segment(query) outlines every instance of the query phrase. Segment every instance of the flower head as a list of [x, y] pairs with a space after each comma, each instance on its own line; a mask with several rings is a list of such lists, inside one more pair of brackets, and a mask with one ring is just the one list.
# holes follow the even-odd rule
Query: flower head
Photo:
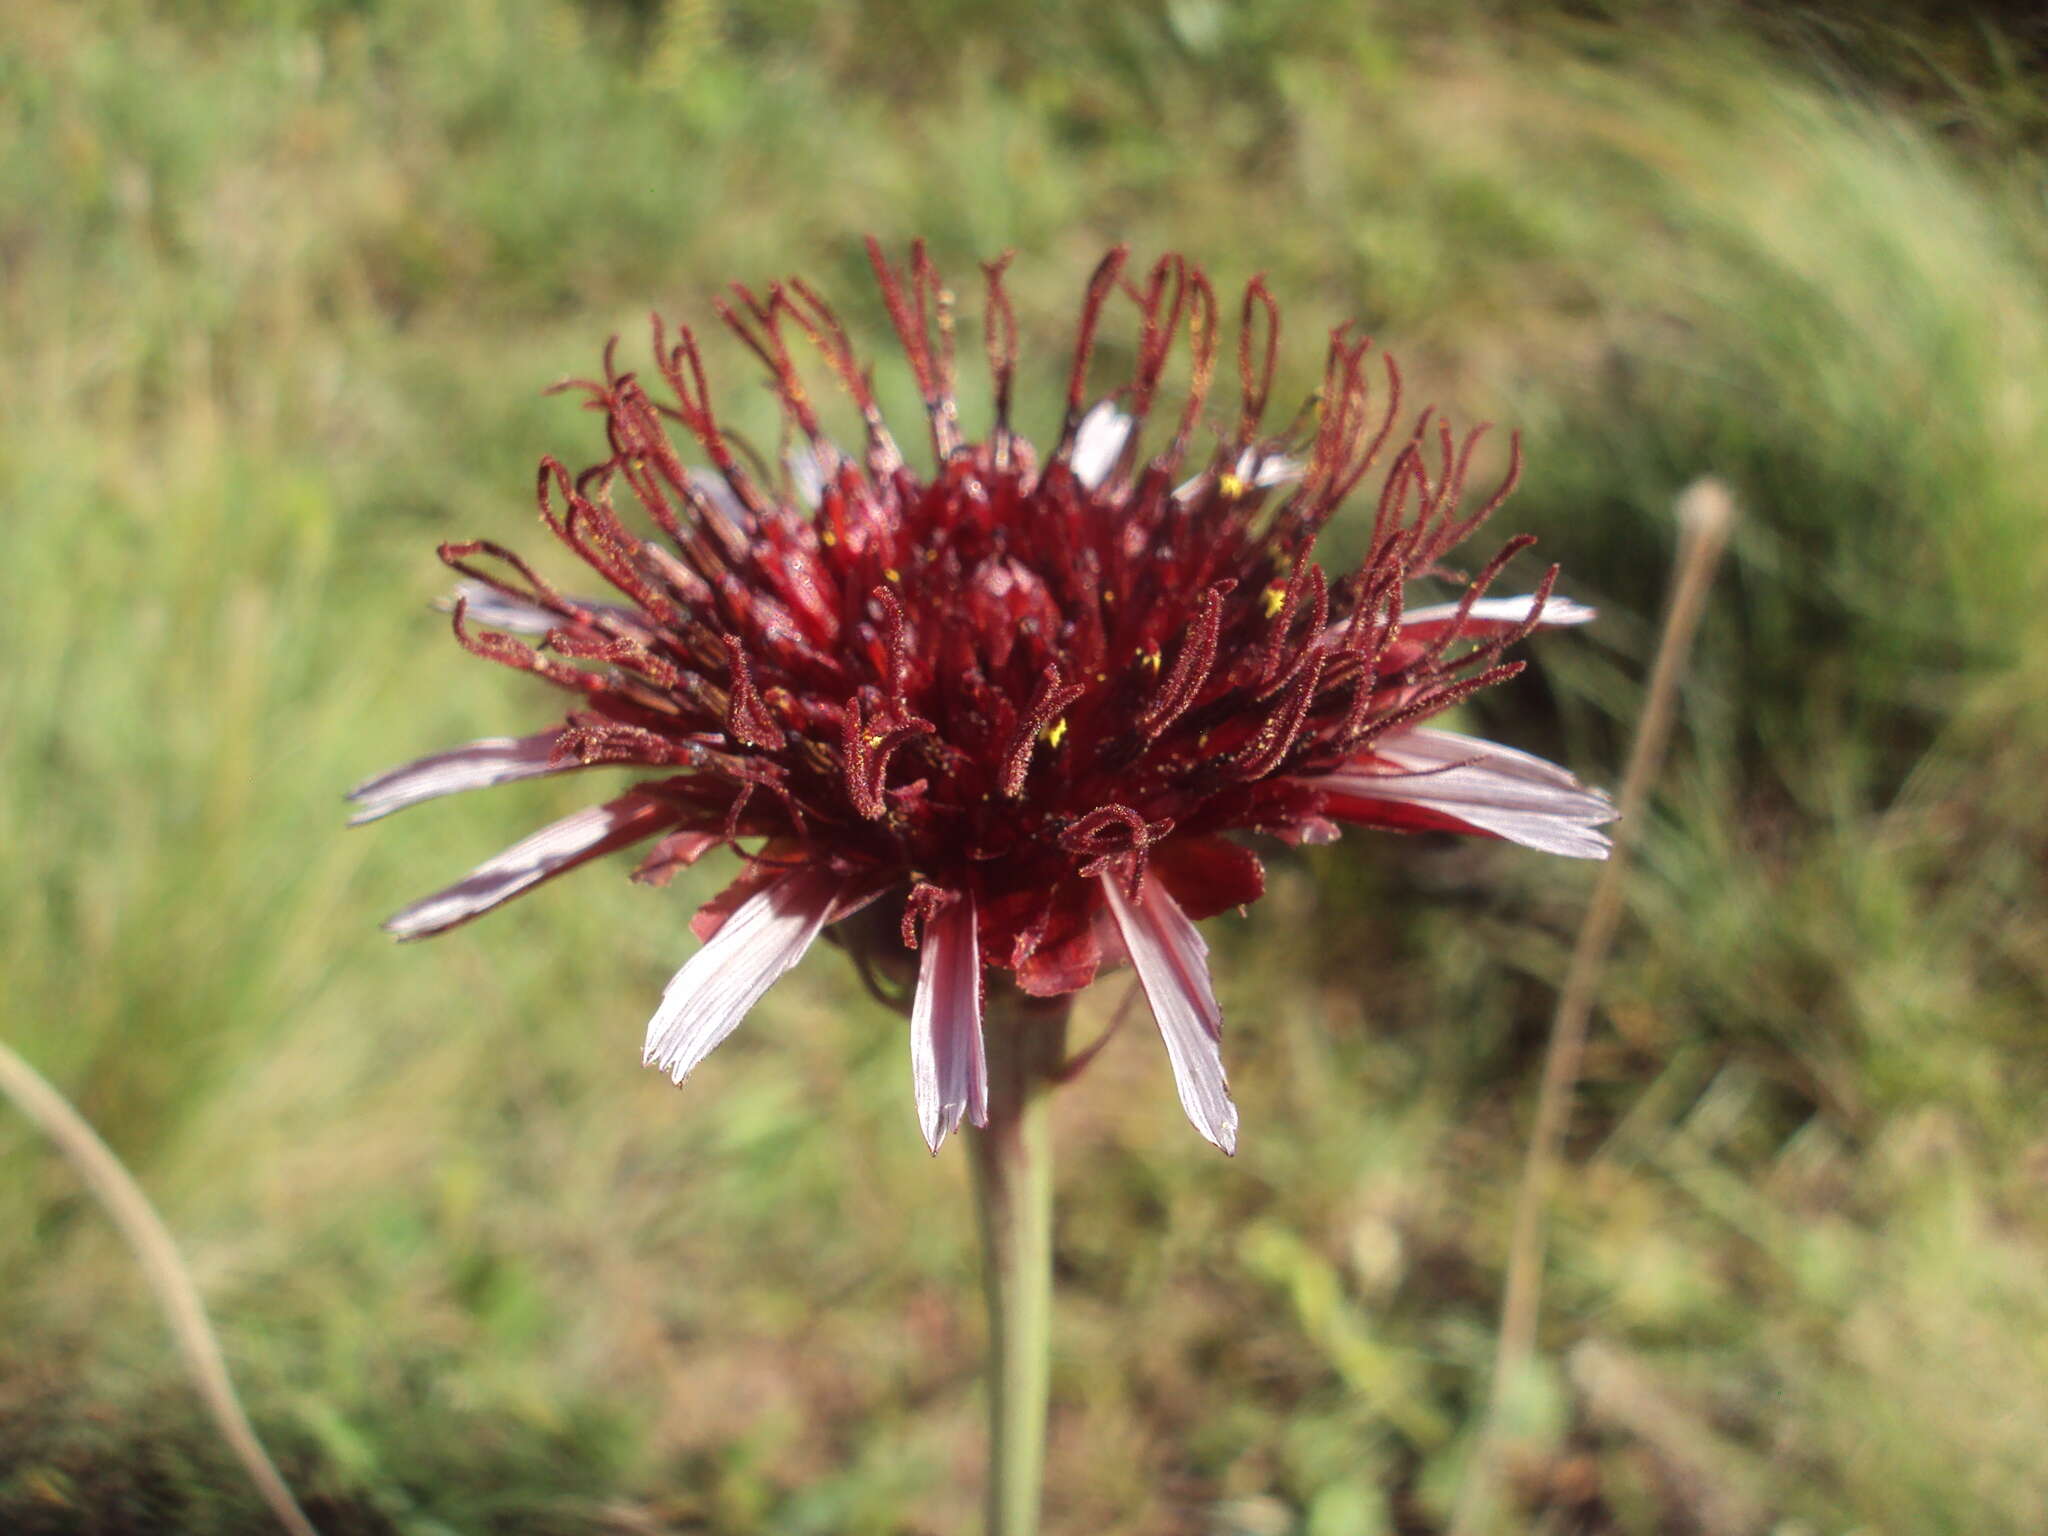
[[[625, 792], [543, 829], [386, 923], [402, 939], [443, 932], [579, 864], [644, 843], [636, 878], [658, 885], [720, 845], [748, 849], [746, 868], [692, 923], [702, 946], [672, 980], [649, 1026], [644, 1059], [681, 1081], [830, 924], [868, 907], [917, 952], [910, 1049], [920, 1118], [929, 1143], [986, 1112], [982, 1006], [989, 974], [1034, 996], [1072, 993], [1109, 964], [1129, 959], [1159, 1024], [1186, 1113], [1227, 1152], [1237, 1130], [1220, 1055], [1220, 1018], [1196, 921], [1260, 896], [1263, 867], [1233, 833], [1326, 843], [1343, 824], [1478, 833], [1573, 857], [1602, 857], [1610, 803], [1545, 761], [1424, 722], [1521, 668], [1502, 653], [1537, 627], [1583, 622], [1591, 611], [1552, 595], [1553, 567], [1530, 596], [1486, 595], [1520, 537], [1466, 581], [1441, 564], [1512, 489], [1521, 455], [1488, 495], [1466, 494], [1483, 428], [1459, 437], [1429, 414], [1400, 433], [1400, 372], [1343, 328], [1330, 337], [1320, 392], [1290, 427], [1265, 428], [1280, 326], [1277, 306], [1255, 278], [1235, 318], [1235, 401], [1213, 412], [1221, 327], [1217, 297], [1202, 271], [1171, 255], [1131, 282], [1121, 248], [1100, 263], [1085, 290], [1059, 436], [1043, 455], [1009, 427], [1016, 326], [999, 261], [984, 270], [994, 422], [983, 440], [965, 436], [955, 401], [953, 301], [920, 243], [900, 270], [869, 243], [884, 299], [923, 399], [935, 469], [914, 469], [884, 423], [864, 368], [830, 308], [801, 280], [735, 294], [718, 312], [766, 367], [797, 446], [773, 484], [719, 421], [693, 334], [653, 327], [659, 396], [606, 352], [603, 377], [572, 383], [607, 421], [608, 455], [579, 474], [544, 459], [537, 494], [546, 526], [614, 590], [604, 600], [564, 594], [497, 543], [444, 544], [441, 557], [461, 575], [453, 628], [464, 647], [570, 693], [567, 717], [534, 735], [476, 741], [373, 778], [353, 791], [360, 822], [453, 791], [603, 767], [638, 771]], [[1319, 530], [1382, 461], [1368, 549], [1358, 568], [1332, 578], [1314, 558]], [[1137, 308], [1136, 367], [1114, 397], [1089, 404], [1089, 363], [1098, 329], [1119, 297]], [[865, 423], [861, 452], [845, 453], [826, 437], [792, 347], [814, 348]], [[1188, 378], [1177, 409], [1160, 412], [1162, 381], [1184, 335]], [[1408, 609], [1409, 582], [1451, 578], [1455, 600]]]

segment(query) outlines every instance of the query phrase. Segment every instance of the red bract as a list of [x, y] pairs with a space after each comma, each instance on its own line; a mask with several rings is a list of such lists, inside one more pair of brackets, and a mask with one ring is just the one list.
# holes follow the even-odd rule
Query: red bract
[[[986, 1108], [982, 1023], [986, 972], [1040, 997], [1083, 988], [1105, 964], [1130, 959], [1161, 1028], [1185, 1109], [1203, 1135], [1231, 1151], [1237, 1126], [1220, 1059], [1220, 1018], [1195, 921], [1260, 896], [1263, 868], [1229, 833], [1328, 842], [1341, 824], [1481, 833], [1572, 857], [1602, 857], [1609, 801], [1540, 759], [1422, 723], [1522, 666], [1501, 654], [1537, 627], [1583, 622], [1591, 612], [1550, 594], [1554, 568], [1528, 597], [1487, 598], [1487, 585], [1528, 538], [1511, 540], [1450, 603], [1405, 610], [1405, 593], [1501, 503], [1519, 473], [1519, 448], [1489, 495], [1466, 495], [1480, 430], [1458, 437], [1429, 414], [1399, 434], [1400, 374], [1342, 328], [1331, 336], [1317, 400], [1288, 431], [1263, 431], [1280, 318], [1261, 280], [1246, 289], [1235, 334], [1236, 401], [1212, 421], [1219, 304], [1202, 271], [1171, 255], [1130, 283], [1118, 248], [1087, 284], [1059, 437], [1042, 457], [1008, 425], [1016, 329], [999, 262], [987, 268], [985, 340], [996, 406], [987, 438], [968, 441], [955, 408], [952, 301], [920, 243], [902, 271], [869, 246], [888, 310], [923, 398], [936, 471], [913, 470], [882, 421], [867, 375], [829, 307], [801, 280], [736, 295], [719, 313], [765, 364], [797, 442], [783, 487], [763, 483], [718, 420], [692, 333], [653, 334], [664, 399], [606, 356], [604, 378], [575, 383], [606, 420], [610, 454], [577, 476], [547, 458], [538, 476], [541, 518], [619, 594], [603, 602], [562, 594], [507, 549], [483, 541], [442, 546], [442, 558], [464, 576], [453, 623], [462, 645], [575, 695], [568, 717], [534, 736], [477, 741], [372, 779], [354, 791], [361, 822], [457, 790], [604, 766], [641, 770], [628, 792], [544, 829], [386, 924], [403, 939], [439, 933], [595, 856], [653, 841], [635, 876], [659, 885], [718, 845], [753, 845], [744, 873], [692, 923], [704, 945], [673, 979], [649, 1028], [645, 1059], [681, 1081], [831, 922], [883, 900], [918, 955], [911, 1048], [919, 1116], [930, 1144]], [[1368, 550], [1358, 568], [1332, 580], [1313, 557], [1323, 524], [1384, 459]], [[1088, 408], [1088, 362], [1099, 325], [1120, 295], [1138, 310], [1137, 366], [1121, 392]], [[866, 425], [863, 452], [847, 455], [825, 437], [791, 346], [813, 346]], [[1189, 360], [1183, 403], [1161, 424], [1156, 406], [1171, 353], [1184, 333]], [[686, 467], [678, 437], [711, 465]]]

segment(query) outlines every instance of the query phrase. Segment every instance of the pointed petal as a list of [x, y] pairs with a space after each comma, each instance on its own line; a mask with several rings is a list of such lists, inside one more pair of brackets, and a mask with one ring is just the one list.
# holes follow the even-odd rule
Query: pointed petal
[[805, 509], [815, 511], [821, 504], [825, 487], [839, 461], [837, 451], [826, 445], [807, 444], [791, 449], [783, 459], [796, 495]]
[[479, 581], [463, 580], [458, 582], [451, 597], [437, 600], [435, 606], [445, 611], [452, 610], [460, 601], [468, 619], [486, 627], [516, 634], [542, 635], [564, 623], [560, 617], [540, 605], [512, 597]]
[[520, 738], [502, 737], [482, 739], [395, 768], [359, 783], [345, 797], [358, 806], [348, 825], [362, 825], [412, 805], [445, 795], [579, 769], [585, 765], [573, 757], [557, 764], [552, 756], [561, 731], [556, 728]]
[[[754, 895], [790, 872], [801, 859], [801, 845], [792, 840], [771, 839], [737, 877], [695, 912], [690, 923], [691, 932], [703, 943], [708, 943], [741, 906]], [[849, 918], [879, 898], [892, 883], [887, 873], [870, 872], [861, 876], [850, 876], [841, 882], [834, 906], [825, 921], [828, 926]]]
[[[1339, 798], [1329, 812], [1340, 819], [1373, 822], [1375, 804], [1391, 808], [1388, 824], [1408, 826], [1447, 825], [1450, 829], [1477, 831], [1565, 857], [1604, 859], [1610, 850], [1608, 837], [1594, 829], [1619, 814], [1604, 794], [1587, 788], [1566, 770], [1526, 753], [1477, 738], [1417, 727], [1376, 742], [1362, 761], [1307, 783]], [[1424, 819], [1405, 814], [1409, 807], [1424, 813]]]
[[[1246, 486], [1264, 490], [1299, 480], [1306, 470], [1303, 461], [1287, 454], [1263, 453], [1258, 448], [1247, 448], [1240, 453], [1230, 472]], [[1214, 479], [1213, 472], [1206, 469], [1176, 487], [1173, 493], [1174, 500], [1186, 502]]]
[[394, 914], [382, 925], [399, 939], [414, 939], [439, 933], [467, 921], [546, 880], [591, 859], [637, 842], [673, 823], [678, 817], [674, 804], [635, 791], [606, 804], [579, 811], [536, 832], [471, 872], [465, 879]]
[[764, 857], [748, 863], [739, 874], [693, 914], [690, 924], [691, 931], [701, 944], [708, 944], [741, 907], [754, 897], [790, 873], [790, 860]]
[[[1479, 640], [1497, 637], [1519, 627], [1527, 618], [1535, 599], [1534, 593], [1508, 597], [1475, 600], [1461, 630], [1462, 638]], [[1457, 602], [1428, 605], [1404, 611], [1400, 627], [1398, 645], [1409, 649], [1409, 661], [1429, 643], [1441, 638], [1457, 616]], [[1596, 609], [1553, 593], [1543, 607], [1537, 628], [1546, 629], [1589, 623], [1597, 617]], [[1340, 644], [1350, 626], [1349, 617], [1333, 624], [1323, 633], [1324, 644]]]
[[[538, 604], [516, 598], [478, 581], [464, 580], [457, 583], [453, 596], [436, 601], [435, 607], [451, 612], [459, 600], [464, 604], [467, 620], [508, 633], [538, 636], [565, 625], [565, 618]], [[634, 619], [633, 611], [611, 602], [571, 595], [568, 602], [593, 614]]]
[[1234, 1154], [1239, 1114], [1229, 1095], [1220, 1049], [1221, 1013], [1213, 992], [1206, 961], [1207, 948], [1195, 927], [1157, 879], [1147, 874], [1135, 903], [1126, 893], [1113, 870], [1099, 877], [1117, 928], [1130, 955], [1164, 1041], [1184, 1111], [1197, 1130], [1227, 1154]]
[[[1526, 621], [1536, 600], [1534, 593], [1514, 596], [1475, 600], [1464, 622], [1463, 635], [1474, 638], [1482, 638], [1511, 630]], [[1433, 638], [1449, 627], [1458, 614], [1457, 602], [1427, 605], [1404, 613], [1401, 635], [1413, 639]], [[1593, 608], [1553, 593], [1543, 605], [1538, 622], [1540, 628], [1566, 627], [1588, 623], [1598, 616]]]
[[922, 941], [920, 975], [909, 1025], [914, 1093], [921, 1130], [934, 1155], [948, 1134], [957, 1129], [964, 1114], [976, 1126], [987, 1123], [987, 1078], [982, 1023], [982, 992], [976, 909], [971, 895], [963, 895], [928, 919]]
[[1305, 461], [1289, 455], [1268, 455], [1255, 457], [1251, 473], [1243, 476], [1258, 488], [1269, 488], [1299, 480], [1305, 473]]
[[715, 469], [701, 466], [690, 466], [685, 473], [690, 485], [703, 500], [714, 520], [722, 526], [718, 529], [720, 540], [730, 546], [737, 542], [743, 543], [753, 519], [721, 473]]
[[1304, 461], [1289, 455], [1263, 452], [1256, 448], [1248, 448], [1241, 452], [1233, 470], [1238, 479], [1253, 487], [1265, 489], [1300, 479], [1305, 471]]
[[736, 1026], [775, 981], [798, 962], [817, 936], [842, 893], [845, 881], [829, 872], [803, 867], [782, 874], [752, 893], [672, 979], [647, 1030], [642, 1060], [680, 1083]]
[[1091, 490], [1098, 488], [1110, 475], [1123, 451], [1133, 427], [1132, 418], [1118, 410], [1112, 402], [1106, 399], [1093, 406], [1078, 424], [1069, 459], [1073, 474], [1082, 485]]

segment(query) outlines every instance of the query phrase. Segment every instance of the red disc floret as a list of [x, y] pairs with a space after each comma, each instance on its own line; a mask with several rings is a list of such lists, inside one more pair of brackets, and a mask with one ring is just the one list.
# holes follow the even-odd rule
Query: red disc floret
[[[571, 382], [606, 419], [610, 455], [576, 476], [549, 458], [538, 477], [543, 521], [624, 600], [567, 598], [510, 551], [485, 541], [445, 546], [442, 558], [512, 612], [543, 615], [537, 645], [479, 629], [458, 600], [454, 629], [467, 648], [582, 695], [553, 749], [557, 765], [636, 764], [666, 773], [639, 790], [670, 810], [694, 854], [716, 841], [763, 839], [765, 861], [815, 863], [874, 888], [973, 893], [982, 959], [1035, 992], [1071, 991], [1095, 973], [1097, 876], [1113, 868], [1133, 892], [1158, 851], [1161, 877], [1196, 917], [1258, 895], [1257, 862], [1214, 834], [1240, 829], [1315, 836], [1326, 810], [1303, 778], [1354, 759], [1379, 735], [1417, 721], [1520, 668], [1498, 656], [1537, 623], [1550, 576], [1523, 621], [1469, 639], [1455, 622], [1430, 644], [1401, 638], [1402, 594], [1505, 498], [1519, 470], [1519, 448], [1494, 492], [1468, 508], [1465, 485], [1483, 429], [1458, 437], [1428, 414], [1396, 442], [1401, 374], [1342, 328], [1331, 336], [1321, 390], [1290, 428], [1264, 436], [1280, 315], [1261, 280], [1247, 287], [1237, 325], [1238, 400], [1201, 465], [1189, 471], [1213, 382], [1219, 307], [1203, 272], [1170, 255], [1133, 283], [1113, 250], [1087, 285], [1060, 437], [1042, 464], [1006, 422], [1016, 333], [1000, 262], [986, 269], [988, 351], [998, 417], [984, 441], [963, 440], [953, 395], [953, 301], [921, 243], [901, 271], [870, 245], [886, 304], [925, 403], [936, 471], [918, 475], [884, 427], [865, 373], [832, 310], [802, 282], [736, 293], [721, 314], [765, 365], [797, 440], [787, 484], [770, 486], [717, 418], [695, 335], [654, 326], [663, 401], [606, 353], [604, 377]], [[1368, 551], [1360, 567], [1333, 582], [1314, 558], [1317, 532], [1393, 443]], [[1119, 394], [1087, 411], [1092, 344], [1119, 295], [1137, 309], [1136, 368]], [[860, 412], [867, 440], [856, 458], [827, 440], [790, 343], [810, 344]], [[1182, 406], [1149, 457], [1142, 451], [1170, 361], [1183, 336], [1190, 361]], [[659, 536], [642, 538], [619, 513], [621, 484]], [[643, 873], [666, 876], [676, 865], [674, 836], [657, 846]], [[1465, 608], [1478, 599], [1518, 540], [1466, 587]], [[712, 467], [687, 468], [679, 438]]]
[[[605, 352], [601, 378], [569, 382], [606, 421], [608, 455], [579, 474], [544, 459], [537, 494], [547, 528], [614, 591], [603, 600], [564, 594], [510, 550], [482, 540], [441, 548], [462, 577], [453, 626], [464, 647], [574, 694], [568, 718], [531, 736], [474, 741], [376, 776], [353, 791], [361, 822], [449, 793], [607, 765], [642, 771], [628, 791], [543, 828], [387, 922], [401, 938], [444, 932], [592, 858], [647, 844], [636, 877], [660, 885], [722, 844], [748, 850], [747, 869], [692, 921], [703, 946], [673, 978], [649, 1026], [644, 1060], [681, 1081], [830, 924], [873, 908], [836, 932], [868, 967], [895, 931], [918, 953], [910, 1026], [918, 1117], [930, 1145], [987, 1113], [982, 1004], [990, 972], [1042, 997], [1078, 990], [1108, 961], [1130, 961], [1158, 1022], [1184, 1109], [1202, 1134], [1229, 1151], [1238, 1123], [1221, 1063], [1221, 1017], [1195, 921], [1259, 897], [1264, 873], [1241, 834], [1323, 843], [1343, 824], [1481, 834], [1580, 859], [1603, 857], [1612, 805], [1559, 768], [1503, 746], [1422, 723], [1521, 667], [1501, 656], [1535, 628], [1584, 622], [1592, 611], [1552, 595], [1553, 569], [1527, 595], [1489, 598], [1488, 586], [1529, 539], [1514, 539], [1468, 580], [1441, 563], [1508, 495], [1521, 469], [1518, 443], [1490, 494], [1467, 495], [1484, 428], [1458, 436], [1429, 412], [1400, 432], [1400, 372], [1344, 328], [1329, 337], [1320, 389], [1287, 425], [1268, 431], [1280, 312], [1260, 279], [1249, 283], [1235, 319], [1235, 405], [1211, 401], [1224, 325], [1201, 270], [1171, 255], [1133, 279], [1121, 248], [1101, 261], [1085, 288], [1058, 437], [1043, 458], [1009, 424], [1018, 330], [999, 261], [986, 266], [983, 333], [995, 411], [985, 437], [968, 438], [955, 400], [955, 302], [921, 243], [900, 270], [869, 244], [884, 301], [923, 403], [934, 469], [913, 470], [884, 423], [862, 362], [829, 306], [802, 281], [733, 291], [719, 313], [767, 370], [795, 446], [776, 475], [720, 422], [694, 334], [654, 324], [655, 390]], [[1364, 559], [1333, 579], [1315, 559], [1320, 529], [1383, 463]], [[1091, 404], [1094, 341], [1126, 301], [1138, 322], [1131, 375]], [[847, 394], [863, 426], [858, 454], [826, 436], [798, 354]], [[1409, 582], [1449, 578], [1456, 599], [1408, 609]], [[1176, 410], [1158, 409], [1177, 353], [1184, 358]]]

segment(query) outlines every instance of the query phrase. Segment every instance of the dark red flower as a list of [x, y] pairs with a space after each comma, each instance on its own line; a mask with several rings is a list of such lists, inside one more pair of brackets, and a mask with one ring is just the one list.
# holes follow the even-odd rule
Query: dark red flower
[[[1330, 337], [1321, 391], [1290, 428], [1263, 430], [1278, 340], [1278, 310], [1259, 279], [1245, 291], [1235, 337], [1236, 403], [1212, 416], [1219, 305], [1202, 271], [1171, 255], [1129, 283], [1121, 248], [1099, 264], [1083, 301], [1060, 436], [1043, 456], [1008, 425], [1016, 329], [999, 262], [987, 268], [985, 337], [996, 407], [987, 437], [965, 438], [954, 399], [953, 302], [920, 244], [900, 271], [870, 245], [882, 292], [925, 404], [936, 470], [913, 470], [883, 423], [864, 369], [829, 307], [801, 280], [735, 294], [719, 314], [765, 364], [798, 446], [773, 485], [718, 421], [692, 333], [653, 332], [664, 400], [606, 355], [603, 378], [574, 383], [607, 421], [608, 456], [575, 476], [550, 457], [538, 475], [541, 518], [619, 594], [603, 601], [565, 595], [496, 543], [446, 544], [441, 557], [462, 575], [453, 626], [463, 646], [578, 696], [565, 720], [531, 736], [477, 741], [374, 778], [354, 790], [359, 822], [453, 791], [603, 766], [639, 770], [630, 790], [540, 831], [387, 923], [403, 939], [439, 933], [596, 856], [651, 841], [635, 877], [658, 885], [717, 846], [752, 844], [745, 871], [692, 924], [703, 946], [672, 980], [647, 1032], [646, 1060], [681, 1081], [829, 924], [882, 900], [919, 956], [910, 1041], [920, 1122], [931, 1145], [986, 1109], [981, 1022], [987, 970], [1040, 997], [1081, 989], [1107, 964], [1129, 959], [1155, 1013], [1190, 1120], [1227, 1152], [1237, 1129], [1220, 1056], [1220, 1018], [1195, 921], [1260, 896], [1263, 868], [1231, 833], [1328, 842], [1342, 824], [1479, 833], [1574, 857], [1602, 857], [1610, 803], [1549, 763], [1423, 722], [1521, 667], [1501, 654], [1537, 627], [1584, 622], [1590, 610], [1551, 595], [1554, 568], [1527, 597], [1486, 597], [1516, 538], [1467, 582], [1439, 564], [1507, 496], [1520, 465], [1470, 507], [1465, 486], [1484, 429], [1458, 437], [1429, 414], [1398, 435], [1400, 374], [1342, 328]], [[1333, 580], [1314, 559], [1318, 531], [1384, 456], [1368, 551], [1358, 569]], [[1089, 407], [1088, 364], [1099, 323], [1120, 294], [1137, 306], [1136, 369], [1121, 391]], [[866, 423], [862, 453], [844, 454], [823, 433], [791, 343], [812, 345]], [[1162, 377], [1183, 332], [1190, 358], [1182, 404], [1155, 427]], [[1408, 582], [1450, 575], [1457, 600], [1406, 609]], [[615, 508], [622, 488], [659, 537], [642, 537]], [[672, 426], [711, 466], [685, 466]]]

